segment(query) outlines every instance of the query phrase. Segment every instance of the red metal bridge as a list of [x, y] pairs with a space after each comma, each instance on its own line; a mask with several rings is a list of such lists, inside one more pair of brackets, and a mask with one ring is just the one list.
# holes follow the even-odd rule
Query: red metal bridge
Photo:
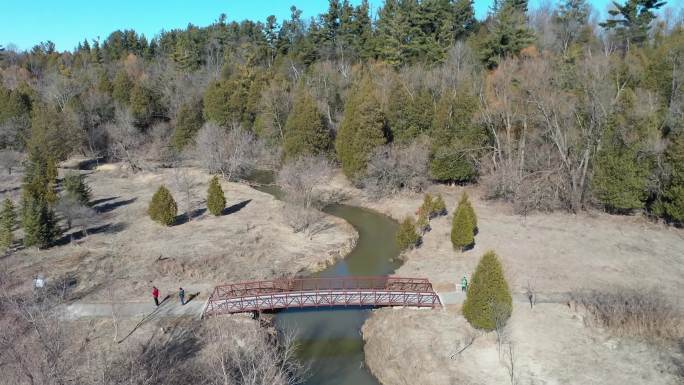
[[203, 317], [215, 315], [292, 308], [405, 306], [416, 307], [434, 307], [440, 305], [440, 300], [427, 279], [380, 276], [369, 277], [359, 276], [350, 276], [346, 277], [280, 279], [267, 281], [244, 282], [217, 286], [212, 293], [203, 312]]

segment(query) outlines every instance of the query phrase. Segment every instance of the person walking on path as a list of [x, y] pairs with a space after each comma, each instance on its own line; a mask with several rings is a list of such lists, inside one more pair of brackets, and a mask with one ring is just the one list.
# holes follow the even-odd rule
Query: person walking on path
[[467, 290], [468, 282], [466, 276], [464, 275], [461, 280], [461, 286], [462, 292], [466, 292]]
[[185, 292], [183, 288], [179, 288], [179, 293], [178, 293], [181, 304], [182, 305], [186, 304], [185, 303], [184, 299], [185, 297]]
[[156, 306], [158, 307], [159, 305], [159, 290], [155, 287], [157, 286], [153, 286], [152, 291], [152, 295]]

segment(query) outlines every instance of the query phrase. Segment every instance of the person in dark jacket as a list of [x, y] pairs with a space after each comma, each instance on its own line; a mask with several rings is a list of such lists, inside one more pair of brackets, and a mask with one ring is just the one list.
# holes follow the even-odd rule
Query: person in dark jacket
[[179, 293], [178, 293], [181, 304], [182, 305], [186, 304], [185, 303], [184, 299], [185, 297], [185, 292], [183, 288], [179, 288]]

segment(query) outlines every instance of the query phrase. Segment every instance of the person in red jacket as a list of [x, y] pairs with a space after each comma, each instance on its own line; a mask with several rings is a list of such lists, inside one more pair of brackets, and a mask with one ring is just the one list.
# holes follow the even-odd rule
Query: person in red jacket
[[154, 299], [155, 304], [158, 308], [159, 304], [159, 290], [154, 286], [153, 285], [152, 294], [152, 295]]

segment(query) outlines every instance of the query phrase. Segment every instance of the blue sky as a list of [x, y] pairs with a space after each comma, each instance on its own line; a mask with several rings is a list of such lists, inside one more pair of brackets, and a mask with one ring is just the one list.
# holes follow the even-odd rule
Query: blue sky
[[[289, 7], [294, 4], [303, 11], [303, 15], [306, 19], [326, 11], [328, 0], [127, 0], [108, 1], [94, 0], [66, 0], [57, 2], [53, 0], [0, 0], [0, 45], [14, 44], [20, 49], [28, 49], [41, 41], [53, 40], [58, 50], [73, 49], [82, 39], [106, 38], [109, 33], [117, 29], [133, 29], [150, 37], [156, 35], [160, 30], [186, 27], [190, 23], [204, 27], [216, 20], [221, 13], [225, 13], [230, 21], [248, 19], [263, 21], [270, 14], [276, 15], [279, 21], [289, 17]], [[486, 13], [493, 0], [475, 0], [476, 14], [481, 19]], [[601, 11], [605, 10], [610, 0], [592, 0], [594, 7]], [[383, 0], [370, 0], [374, 13]], [[531, 0], [532, 6], [542, 0]], [[352, 0], [355, 5], [361, 0]]]

